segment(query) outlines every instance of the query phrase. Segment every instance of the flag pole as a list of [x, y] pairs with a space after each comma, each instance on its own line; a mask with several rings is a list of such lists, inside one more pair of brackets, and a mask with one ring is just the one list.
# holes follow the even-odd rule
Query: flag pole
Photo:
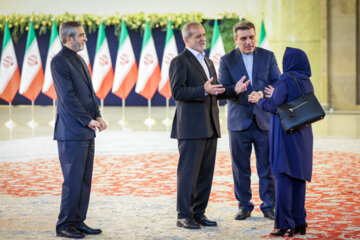
[[32, 100], [31, 103], [31, 122], [30, 120], [27, 124], [30, 128], [34, 129], [38, 124], [37, 123], [34, 119], [34, 100]]
[[12, 120], [12, 105], [10, 101], [9, 103], [9, 119], [5, 124], [6, 127], [10, 129], [14, 128], [17, 124]]
[[104, 110], [103, 112], [104, 108], [104, 100], [101, 100], [101, 109], [100, 109], [101, 111], [101, 115], [103, 115]]
[[55, 99], [53, 99], [52, 112], [52, 119], [49, 123], [49, 124], [53, 129], [55, 125], [56, 106]]
[[148, 99], [148, 118], [144, 120], [145, 126], [146, 124], [149, 128], [150, 130], [151, 128], [156, 122], [155, 120], [151, 118], [151, 99]]
[[166, 117], [162, 122], [164, 125], [168, 127], [171, 123], [171, 122], [169, 118], [169, 98], [166, 98]]
[[121, 120], [118, 121], [118, 124], [122, 126], [124, 129], [127, 124], [128, 124], [126, 120], [125, 119], [125, 99], [122, 99], [122, 115]]

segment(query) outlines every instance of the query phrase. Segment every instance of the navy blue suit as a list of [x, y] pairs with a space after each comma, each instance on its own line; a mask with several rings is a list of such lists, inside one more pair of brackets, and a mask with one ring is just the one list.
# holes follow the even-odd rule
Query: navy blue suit
[[95, 132], [87, 126], [91, 120], [101, 116], [99, 110], [92, 85], [90, 75], [85, 63], [78, 54], [64, 46], [61, 50], [53, 59], [51, 63], [51, 70], [54, 84], [57, 96], [57, 110], [54, 134], [54, 140], [57, 140], [58, 146], [59, 158], [64, 179], [62, 187], [62, 195], [60, 211], [56, 228], [57, 233], [62, 231], [65, 227], [82, 223], [85, 220], [89, 202], [94, 155], [94, 142]]
[[[247, 91], [239, 95], [238, 98], [228, 100], [228, 126], [230, 141], [230, 147], [235, 188], [235, 196], [239, 203], [239, 208], [247, 210], [251, 212], [254, 207], [251, 202], [252, 194], [250, 177], [251, 179], [250, 157], [253, 143], [254, 145], [257, 163], [257, 170], [259, 178], [259, 193], [260, 197], [263, 202], [260, 207], [264, 213], [274, 207], [274, 180], [270, 169], [269, 158], [268, 133], [269, 127], [269, 113], [265, 112], [255, 104], [248, 102], [248, 95], [253, 91], [263, 91], [266, 86], [275, 84], [281, 74], [274, 55], [271, 51], [256, 47], [253, 54], [252, 84], [248, 86]], [[236, 48], [221, 58], [219, 70], [219, 82], [226, 86], [235, 84], [245, 75], [249, 78], [240, 50]]]

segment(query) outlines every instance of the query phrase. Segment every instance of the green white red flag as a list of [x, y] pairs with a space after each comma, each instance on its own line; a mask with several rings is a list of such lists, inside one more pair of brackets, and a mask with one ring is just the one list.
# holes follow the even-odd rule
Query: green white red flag
[[158, 92], [165, 97], [165, 98], [170, 99], [172, 95], [171, 93], [169, 77], [169, 68], [171, 60], [178, 54], [176, 43], [171, 23], [171, 21], [169, 21], [167, 31], [165, 45], [164, 51], [161, 68], [161, 80], [159, 85]]
[[138, 79], [136, 85], [135, 91], [147, 99], [151, 99], [155, 93], [158, 87], [161, 77], [160, 69], [154, 42], [148, 22], [146, 21], [145, 30], [142, 45], [142, 49], [140, 57], [139, 68], [139, 74]]
[[14, 47], [9, 28], [8, 27], [8, 23], [6, 22], [5, 26], [1, 57], [0, 68], [0, 98], [1, 98], [10, 103], [11, 103], [16, 94], [19, 89], [20, 81], [20, 74]]
[[114, 81], [112, 89], [112, 93], [125, 100], [136, 83], [138, 76], [138, 69], [134, 54], [133, 49], [127, 29], [125, 21], [122, 21], [122, 25], [121, 30], [118, 50], [115, 71]]
[[37, 97], [41, 90], [43, 85], [44, 79], [43, 69], [40, 54], [38, 44], [35, 33], [34, 27], [31, 21], [27, 37], [26, 47], [21, 76], [21, 79], [19, 93], [21, 94], [33, 102]]
[[99, 27], [97, 40], [95, 56], [93, 70], [92, 78], [94, 90], [96, 94], [99, 99], [104, 100], [107, 95], [111, 89], [113, 84], [114, 76], [109, 48], [107, 40], [103, 23], [101, 23]]
[[45, 70], [44, 84], [42, 88], [42, 92], [46, 95], [52, 99], [56, 99], [56, 94], [51, 73], [51, 69], [50, 64], [53, 57], [61, 50], [62, 46], [58, 34], [57, 26], [56, 25], [55, 21], [54, 19], [52, 26], [52, 30], [51, 32], [49, 46], [47, 58]]
[[211, 48], [210, 52], [209, 57], [213, 62], [215, 68], [217, 73], [218, 73], [218, 70], [220, 62], [220, 58], [225, 54], [225, 50], [224, 47], [217, 20], [215, 20], [214, 25], [212, 39]]

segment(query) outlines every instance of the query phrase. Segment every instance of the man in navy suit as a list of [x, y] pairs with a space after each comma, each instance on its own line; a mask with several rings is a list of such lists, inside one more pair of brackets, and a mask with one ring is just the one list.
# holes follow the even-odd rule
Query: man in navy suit
[[256, 42], [255, 24], [245, 20], [234, 25], [233, 30], [234, 38], [237, 48], [222, 57], [220, 61], [219, 74], [219, 82], [225, 86], [232, 85], [239, 81], [244, 76], [251, 81], [245, 92], [239, 95], [237, 99], [233, 99], [228, 100], [228, 126], [234, 183], [235, 195], [238, 202], [239, 210], [235, 217], [236, 220], [241, 220], [249, 218], [254, 207], [252, 202], [250, 158], [253, 144], [255, 150], [257, 171], [259, 178], [259, 193], [262, 203], [260, 207], [265, 217], [274, 219], [274, 180], [270, 169], [269, 156], [268, 129], [269, 131], [269, 114], [260, 109], [256, 104], [249, 103], [248, 96], [253, 91], [270, 91], [271, 87], [279, 78], [280, 72], [273, 52], [255, 46]]
[[90, 195], [94, 155], [94, 139], [96, 129], [102, 130], [106, 129], [107, 125], [101, 117], [95, 96], [89, 72], [85, 63], [77, 53], [83, 49], [87, 39], [83, 27], [80, 22], [70, 21], [61, 24], [59, 34], [63, 46], [59, 53], [54, 57], [51, 63], [51, 70], [57, 97], [57, 108], [56, 121], [54, 133], [54, 140], [57, 140], [59, 157], [64, 180], [62, 187], [62, 195], [60, 211], [56, 228], [57, 236], [71, 238], [83, 238], [87, 234], [101, 234], [101, 230], [88, 227], [84, 222], [86, 218]]
[[215, 163], [216, 154], [217, 140], [220, 136], [219, 112], [218, 108], [217, 99], [232, 98], [237, 97], [242, 91], [243, 93], [250, 82], [244, 82], [245, 77], [237, 83], [225, 88], [217, 82], [216, 72], [212, 61], [205, 56], [206, 40], [204, 27], [198, 22], [190, 22], [185, 24], [182, 30], [182, 36], [187, 48], [171, 61], [169, 72], [172, 94], [176, 102], [176, 110], [172, 126], [171, 137], [178, 139], [179, 158], [177, 174], [177, 207], [178, 215], [177, 226], [192, 229], [198, 229], [202, 226], [212, 227], [217, 226], [216, 221], [209, 220], [205, 215], [205, 211], [208, 201], [210, 195]]

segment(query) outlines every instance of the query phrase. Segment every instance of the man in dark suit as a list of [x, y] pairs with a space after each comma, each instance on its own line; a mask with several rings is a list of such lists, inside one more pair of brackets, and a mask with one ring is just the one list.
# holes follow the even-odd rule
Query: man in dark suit
[[274, 180], [270, 169], [269, 156], [268, 134], [269, 126], [269, 113], [264, 112], [255, 104], [248, 102], [248, 95], [253, 91], [270, 91], [271, 85], [274, 85], [280, 76], [280, 72], [273, 52], [255, 46], [256, 40], [255, 27], [253, 23], [245, 20], [234, 25], [233, 30], [234, 38], [237, 48], [222, 57], [220, 61], [219, 74], [219, 82], [225, 86], [232, 85], [236, 83], [241, 78], [245, 76], [250, 80], [250, 84], [245, 92], [239, 95], [238, 99], [228, 100], [228, 126], [234, 183], [235, 195], [239, 205], [239, 210], [235, 217], [236, 220], [243, 220], [250, 216], [254, 206], [252, 202], [250, 157], [253, 143], [255, 151], [257, 171], [259, 178], [259, 193], [262, 203], [260, 207], [265, 217], [274, 219]]
[[83, 49], [87, 39], [83, 27], [80, 22], [75, 22], [71, 21], [62, 23], [60, 27], [60, 38], [63, 46], [59, 53], [54, 57], [51, 63], [51, 69], [55, 88], [57, 96], [57, 110], [54, 137], [58, 145], [59, 158], [64, 179], [62, 187], [62, 195], [60, 211], [56, 228], [57, 236], [71, 238], [83, 238], [87, 234], [100, 234], [102, 230], [89, 228], [84, 222], [88, 207], [90, 195], [94, 155], [94, 139], [96, 129], [103, 130], [107, 127], [105, 122], [101, 117], [95, 96], [89, 72], [85, 63], [77, 53]]
[[183, 52], [173, 59], [170, 65], [169, 72], [172, 94], [176, 102], [176, 109], [171, 134], [171, 138], [178, 139], [178, 147], [180, 155], [178, 164], [177, 179], [177, 207], [178, 215], [177, 226], [186, 228], [199, 229], [200, 225], [205, 226], [216, 226], [217, 222], [209, 220], [204, 214], [210, 194], [215, 163], [217, 140], [220, 136], [219, 117], [219, 112], [217, 102], [217, 98], [222, 98], [237, 97], [237, 95], [245, 90], [249, 82], [244, 83], [244, 79], [233, 85], [225, 88], [218, 84], [215, 69], [212, 61], [205, 57], [204, 49], [206, 48], [205, 30], [199, 22], [189, 22], [183, 27], [182, 35], [186, 48]]

